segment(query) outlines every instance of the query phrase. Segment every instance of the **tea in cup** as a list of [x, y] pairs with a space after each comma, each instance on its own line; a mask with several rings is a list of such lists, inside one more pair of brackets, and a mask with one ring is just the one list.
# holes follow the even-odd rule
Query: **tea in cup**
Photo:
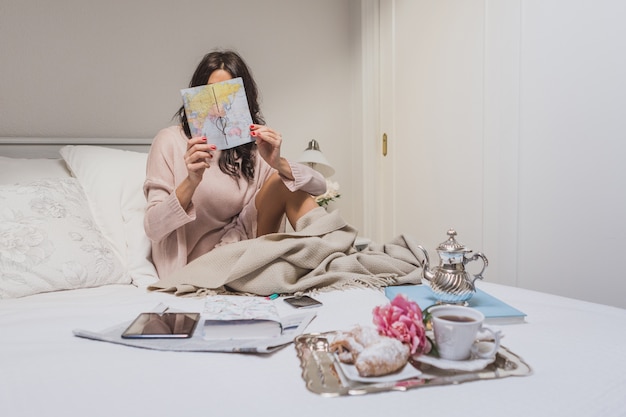
[[[451, 360], [466, 360], [472, 358], [492, 358], [500, 347], [500, 333], [489, 328], [483, 326], [484, 316], [481, 312], [470, 307], [455, 305], [440, 305], [429, 309], [437, 350], [441, 358]], [[478, 341], [493, 340], [493, 348], [485, 350], [478, 348]]]

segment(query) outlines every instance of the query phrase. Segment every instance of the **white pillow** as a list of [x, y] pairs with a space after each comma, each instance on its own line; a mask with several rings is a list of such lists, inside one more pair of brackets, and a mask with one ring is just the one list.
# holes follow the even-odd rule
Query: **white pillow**
[[43, 292], [100, 286], [108, 284], [129, 284], [131, 281], [109, 243], [100, 232], [92, 217], [86, 198], [78, 181], [73, 178], [51, 178], [20, 185], [0, 185], [0, 298], [20, 297]]
[[158, 281], [157, 273], [151, 261], [151, 244], [145, 233], [143, 221], [146, 204], [143, 189], [147, 157], [147, 153], [136, 152], [89, 145], [67, 145], [60, 150], [61, 155], [71, 172], [80, 182], [87, 195], [95, 221], [100, 227], [105, 237], [109, 239], [122, 262], [126, 266], [135, 286], [146, 286]]
[[34, 159], [13, 158], [0, 156], [0, 184], [8, 184], [25, 183], [44, 178], [56, 178], [60, 177], [69, 178], [71, 175], [62, 159], [32, 158]]

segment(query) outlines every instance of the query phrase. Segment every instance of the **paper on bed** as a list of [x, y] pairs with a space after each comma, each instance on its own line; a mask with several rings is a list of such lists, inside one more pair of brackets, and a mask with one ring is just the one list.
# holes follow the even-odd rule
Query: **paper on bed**
[[298, 313], [282, 318], [284, 330], [281, 336], [265, 339], [208, 340], [203, 338], [202, 330], [203, 326], [199, 325], [191, 338], [185, 339], [123, 339], [121, 335], [131, 322], [126, 322], [99, 332], [77, 329], [72, 332], [78, 337], [148, 349], [168, 351], [224, 352], [255, 353], [269, 353], [277, 350], [293, 342], [294, 338], [303, 333], [308, 324], [315, 318], [316, 314], [311, 312], [305, 313]]

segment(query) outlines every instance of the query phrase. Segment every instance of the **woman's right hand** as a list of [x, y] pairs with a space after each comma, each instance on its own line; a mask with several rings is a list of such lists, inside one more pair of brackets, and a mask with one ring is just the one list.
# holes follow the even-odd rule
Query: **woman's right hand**
[[213, 157], [213, 152], [218, 148], [213, 144], [207, 144], [207, 139], [204, 137], [194, 137], [189, 140], [187, 146], [187, 150], [184, 157], [185, 164], [187, 168], [188, 174], [187, 178], [176, 188], [176, 195], [182, 207], [186, 210], [189, 208], [195, 190], [202, 179], [205, 170], [210, 167], [210, 162]]
[[187, 150], [184, 157], [189, 179], [196, 187], [200, 182], [206, 169], [210, 167], [210, 162], [213, 157], [213, 153], [216, 149], [215, 144], [208, 144], [205, 136], [200, 137], [194, 137], [189, 140], [187, 146]]

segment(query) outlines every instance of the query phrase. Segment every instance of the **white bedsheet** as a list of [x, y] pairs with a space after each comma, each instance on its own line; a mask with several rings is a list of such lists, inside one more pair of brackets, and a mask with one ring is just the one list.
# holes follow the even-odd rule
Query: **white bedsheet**
[[[505, 336], [502, 343], [525, 359], [535, 372], [531, 376], [472, 382], [455, 386], [427, 387], [405, 392], [394, 392], [354, 397], [326, 398], [310, 392], [305, 387], [295, 350], [292, 345], [270, 355], [170, 352], [140, 349], [74, 337], [71, 331], [76, 328], [100, 330], [132, 318], [162, 302], [174, 308], [202, 310], [204, 299], [177, 298], [169, 294], [149, 293], [128, 284], [37, 295], [24, 298], [0, 301], [0, 416], [231, 416], [262, 415], [299, 417], [327, 415], [332, 416], [429, 415], [448, 416], [626, 416], [626, 361], [623, 354], [626, 343], [626, 310], [481, 282], [480, 287], [527, 313], [527, 323], [500, 326]], [[325, 303], [306, 332], [348, 329], [354, 325], [371, 323], [371, 308], [388, 301], [381, 292], [370, 290], [348, 290], [315, 295]]]

